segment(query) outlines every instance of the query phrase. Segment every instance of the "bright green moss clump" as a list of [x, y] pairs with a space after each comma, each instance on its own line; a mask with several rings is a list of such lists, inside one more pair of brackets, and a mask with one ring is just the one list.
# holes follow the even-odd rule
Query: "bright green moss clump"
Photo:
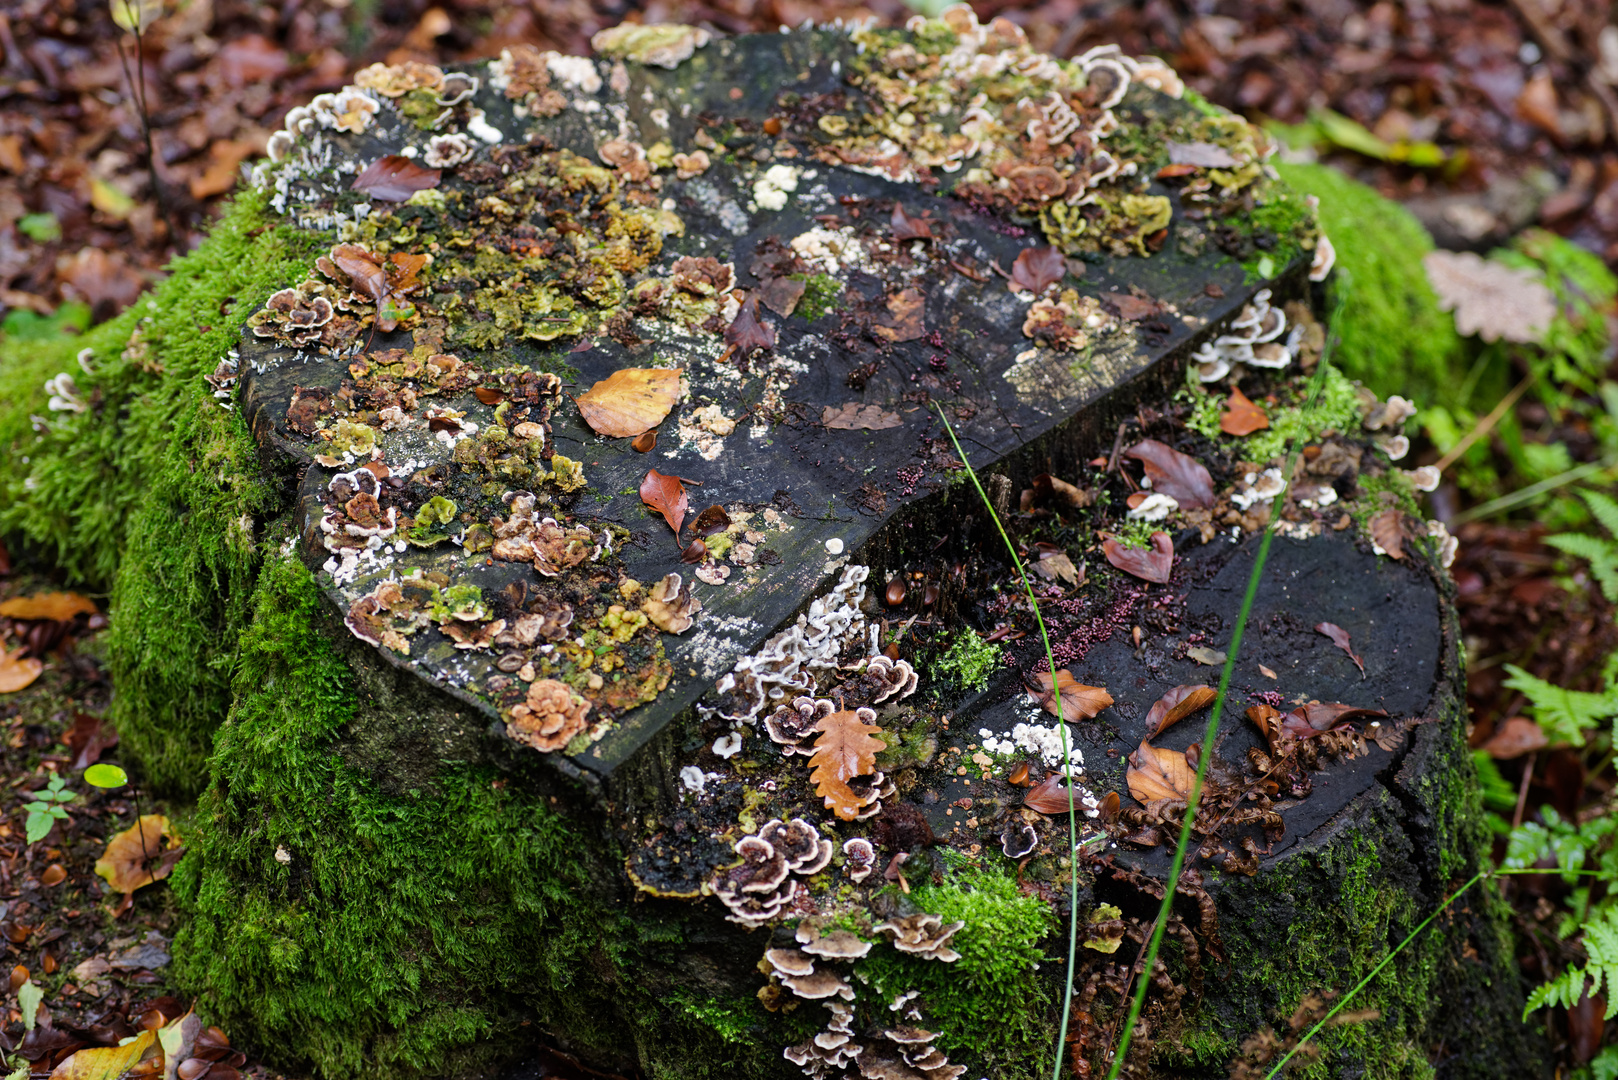
[[1338, 255], [1330, 287], [1344, 306], [1333, 328], [1341, 340], [1332, 359], [1350, 378], [1359, 380], [1382, 396], [1397, 392], [1418, 401], [1439, 400], [1465, 376], [1464, 359], [1451, 315], [1439, 309], [1420, 258], [1434, 248], [1431, 237], [1409, 211], [1333, 169], [1322, 165], [1277, 164], [1282, 179], [1298, 191], [1319, 197], [1319, 221]]

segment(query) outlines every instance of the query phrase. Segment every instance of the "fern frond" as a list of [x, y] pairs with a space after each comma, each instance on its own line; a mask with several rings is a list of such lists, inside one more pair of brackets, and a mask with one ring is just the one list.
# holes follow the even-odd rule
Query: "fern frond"
[[1604, 719], [1618, 714], [1618, 703], [1612, 693], [1594, 693], [1565, 689], [1534, 676], [1517, 666], [1507, 664], [1511, 676], [1504, 684], [1527, 695], [1533, 707], [1535, 718], [1553, 743], [1562, 742], [1577, 747], [1584, 745], [1586, 731], [1595, 727]]
[[1605, 1019], [1618, 1015], [1618, 997], [1613, 992], [1618, 989], [1618, 906], [1606, 906], [1596, 919], [1583, 927], [1584, 946], [1589, 961], [1582, 967], [1570, 968], [1557, 978], [1536, 988], [1530, 995], [1525, 1007], [1524, 1016], [1545, 1005], [1572, 1007], [1586, 994], [1586, 982], [1590, 982], [1588, 993], [1593, 996], [1601, 994], [1605, 983], [1608, 1002]]
[[1545, 543], [1571, 555], [1591, 561], [1604, 560], [1611, 560], [1618, 556], [1618, 545], [1611, 540], [1582, 533], [1558, 533], [1545, 537]]
[[1581, 495], [1589, 507], [1592, 513], [1609, 533], [1618, 538], [1618, 502], [1603, 493], [1589, 490], [1580, 490]]

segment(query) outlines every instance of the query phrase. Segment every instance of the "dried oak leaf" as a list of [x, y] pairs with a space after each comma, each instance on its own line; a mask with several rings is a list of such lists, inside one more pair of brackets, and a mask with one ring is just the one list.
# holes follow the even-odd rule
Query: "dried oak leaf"
[[1126, 547], [1110, 536], [1103, 543], [1103, 552], [1108, 562], [1116, 568], [1146, 581], [1157, 583], [1165, 583], [1169, 580], [1172, 568], [1174, 551], [1171, 537], [1159, 530], [1151, 535], [1152, 550]]
[[[113, 836], [100, 859], [95, 863], [95, 872], [108, 882], [113, 891], [126, 894], [168, 876], [184, 849], [177, 844], [166, 815], [142, 815], [136, 825]], [[170, 846], [163, 847], [166, 838]]]
[[1480, 748], [1496, 759], [1510, 759], [1548, 746], [1548, 738], [1536, 722], [1521, 716], [1513, 716], [1505, 721]]
[[1369, 518], [1368, 529], [1373, 543], [1380, 548], [1391, 558], [1398, 560], [1404, 557], [1402, 546], [1404, 538], [1402, 515], [1398, 508], [1388, 508]]
[[41, 674], [44, 666], [42, 660], [24, 656], [27, 647], [21, 646], [16, 650], [9, 652], [0, 651], [0, 693], [9, 693], [19, 691], [32, 684]]
[[883, 731], [879, 726], [862, 722], [854, 710], [843, 710], [821, 718], [814, 727], [821, 732], [809, 761], [811, 780], [829, 808], [842, 820], [854, 820], [867, 803], [849, 787], [849, 781], [856, 777], [868, 775], [876, 771], [875, 756], [887, 746], [877, 736]]
[[610, 437], [636, 437], [661, 424], [679, 399], [682, 368], [629, 368], [616, 371], [574, 399], [586, 422], [596, 433]]
[[844, 430], [881, 430], [903, 426], [899, 413], [886, 411], [874, 404], [866, 405], [855, 402], [848, 402], [836, 407], [823, 407], [822, 422], [827, 429]]
[[885, 340], [896, 343], [920, 339], [926, 333], [923, 321], [925, 299], [921, 289], [910, 287], [891, 293], [886, 300], [886, 315], [871, 328], [874, 335]]
[[1218, 693], [1212, 687], [1204, 684], [1190, 684], [1175, 687], [1162, 696], [1149, 710], [1145, 723], [1149, 731], [1147, 738], [1154, 738], [1179, 721], [1213, 702]]
[[723, 334], [726, 344], [734, 346], [744, 359], [757, 349], [774, 349], [776, 337], [773, 325], [761, 319], [758, 312], [758, 298], [755, 292], [742, 301], [736, 317]]
[[402, 155], [388, 155], [371, 163], [353, 181], [351, 188], [379, 201], [400, 202], [408, 200], [414, 192], [436, 188], [441, 181], [441, 170], [427, 168]]
[[1457, 331], [1463, 335], [1478, 334], [1486, 343], [1502, 339], [1522, 343], [1538, 342], [1554, 320], [1557, 308], [1554, 296], [1539, 274], [1530, 270], [1513, 268], [1468, 252], [1452, 252], [1440, 249], [1424, 255], [1422, 262], [1441, 309], [1454, 312]]
[[1351, 646], [1349, 634], [1338, 625], [1328, 622], [1322, 622], [1313, 627], [1316, 631], [1328, 637], [1338, 647], [1349, 656], [1361, 671], [1363, 677], [1365, 673], [1364, 663], [1361, 657], [1354, 652]]
[[1215, 498], [1214, 485], [1209, 471], [1197, 460], [1156, 440], [1146, 439], [1125, 451], [1125, 456], [1140, 460], [1144, 465], [1146, 475], [1152, 480], [1152, 490], [1172, 496], [1182, 509], [1208, 508], [1213, 506]]
[[45, 620], [66, 621], [80, 614], [95, 614], [97, 610], [95, 603], [88, 598], [78, 594], [66, 592], [52, 592], [23, 597], [14, 597], [0, 603], [0, 616], [22, 620]]
[[[1102, 710], [1112, 705], [1115, 699], [1103, 688], [1079, 684], [1067, 668], [1056, 671], [1054, 682], [1049, 672], [1034, 673], [1035, 684], [1026, 688], [1031, 698], [1053, 715], [1059, 715], [1068, 722], [1093, 718]], [[1057, 705], [1060, 698], [1060, 714]]]
[[663, 475], [654, 469], [648, 471], [639, 488], [639, 493], [644, 503], [662, 515], [673, 530], [678, 541], [685, 516], [689, 509], [689, 499], [683, 484], [677, 476]]
[[1220, 428], [1224, 433], [1239, 437], [1243, 437], [1271, 426], [1267, 415], [1262, 408], [1250, 400], [1237, 387], [1233, 387], [1225, 412], [1220, 415]]
[[1195, 775], [1195, 769], [1191, 767], [1184, 752], [1156, 747], [1143, 740], [1135, 752], [1129, 755], [1126, 782], [1132, 797], [1143, 804], [1164, 799], [1183, 800], [1189, 798]]
[[1051, 285], [1060, 282], [1066, 273], [1066, 260], [1060, 251], [1053, 247], [1036, 247], [1023, 250], [1013, 262], [1010, 278], [1013, 289], [1025, 289], [1040, 295]]
[[1064, 774], [1057, 772], [1050, 775], [1045, 780], [1028, 791], [1024, 799], [1024, 805], [1042, 814], [1051, 815], [1067, 814], [1071, 808], [1080, 813], [1086, 812], [1077, 791], [1066, 786]]
[[930, 223], [926, 218], [910, 216], [905, 210], [902, 204], [896, 201], [890, 219], [893, 237], [896, 241], [929, 240], [934, 238]]

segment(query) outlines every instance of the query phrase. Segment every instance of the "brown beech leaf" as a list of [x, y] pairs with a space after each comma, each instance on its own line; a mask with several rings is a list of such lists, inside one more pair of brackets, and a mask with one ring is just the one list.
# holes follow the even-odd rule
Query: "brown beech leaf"
[[1250, 706], [1245, 711], [1245, 715], [1259, 730], [1264, 735], [1272, 754], [1277, 753], [1282, 730], [1281, 719], [1284, 714], [1279, 710], [1261, 702]]
[[337, 269], [348, 277], [352, 290], [379, 302], [388, 294], [386, 270], [369, 251], [359, 244], [344, 243], [336, 245], [331, 251], [330, 259]]
[[1503, 722], [1480, 748], [1496, 759], [1510, 759], [1548, 746], [1547, 737], [1537, 723], [1523, 716], [1513, 716]]
[[1166, 533], [1159, 531], [1151, 535], [1152, 550], [1126, 547], [1110, 536], [1103, 543], [1103, 553], [1110, 564], [1116, 568], [1144, 580], [1155, 583], [1166, 583], [1170, 577], [1173, 561], [1173, 542]]
[[836, 407], [824, 407], [822, 413], [822, 424], [829, 429], [842, 430], [883, 430], [902, 426], [903, 421], [898, 413], [886, 411], [875, 405], [863, 405], [857, 402], [848, 402]]
[[1351, 646], [1349, 634], [1338, 625], [1328, 622], [1322, 622], [1313, 627], [1316, 631], [1326, 636], [1338, 647], [1349, 656], [1361, 671], [1363, 679], [1365, 670], [1362, 658], [1354, 652]]
[[763, 304], [770, 310], [783, 317], [791, 316], [806, 289], [806, 282], [789, 277], [776, 277], [763, 282], [757, 291]]
[[736, 347], [742, 358], [749, 356], [756, 349], [774, 349], [776, 337], [773, 325], [761, 319], [758, 310], [758, 298], [756, 292], [748, 295], [741, 304], [737, 316], [723, 334], [725, 342]]
[[473, 389], [473, 393], [480, 403], [491, 406], [499, 404], [507, 398], [504, 391], [494, 388], [480, 386]]
[[658, 436], [656, 430], [649, 430], [634, 438], [631, 444], [632, 448], [639, 453], [648, 453], [656, 447]]
[[1103, 306], [1118, 317], [1127, 321], [1141, 321], [1161, 313], [1163, 308], [1160, 302], [1153, 299], [1120, 292], [1103, 294], [1102, 299]]
[[1036, 247], [1023, 250], [1014, 260], [1010, 276], [1011, 283], [1015, 288], [1026, 289], [1037, 294], [1042, 293], [1051, 285], [1060, 282], [1066, 273], [1066, 260], [1060, 251], [1053, 247]]
[[1227, 402], [1226, 411], [1220, 415], [1220, 427], [1224, 433], [1239, 437], [1247, 436], [1257, 431], [1269, 428], [1270, 423], [1267, 415], [1261, 407], [1251, 401], [1237, 387], [1232, 387], [1231, 395]]
[[[118, 833], [111, 838], [104, 853], [95, 865], [95, 872], [108, 882], [113, 891], [126, 894], [168, 876], [178, 858], [172, 853], [185, 850], [177, 846], [166, 816], [152, 814], [141, 816], [136, 826]], [[165, 837], [171, 846], [164, 847]]]
[[1207, 469], [1195, 459], [1155, 440], [1147, 439], [1128, 449], [1124, 455], [1142, 461], [1147, 476], [1152, 480], [1152, 490], [1172, 496], [1182, 509], [1213, 507], [1215, 496], [1213, 481]]
[[1143, 804], [1164, 799], [1184, 800], [1189, 798], [1195, 775], [1195, 769], [1191, 767], [1184, 752], [1152, 746], [1148, 741], [1143, 740], [1136, 751], [1129, 755], [1126, 782], [1132, 797]]
[[723, 507], [717, 504], [710, 506], [701, 512], [694, 520], [692, 524], [692, 532], [695, 537], [706, 537], [725, 530], [731, 523], [731, 519]]
[[1034, 674], [1035, 684], [1026, 688], [1031, 698], [1053, 715], [1058, 715], [1057, 701], [1059, 696], [1061, 707], [1060, 717], [1069, 722], [1093, 718], [1102, 710], [1112, 705], [1115, 699], [1103, 688], [1077, 683], [1070, 670], [1063, 668], [1056, 672], [1054, 684], [1050, 673], [1040, 672]]
[[688, 495], [680, 478], [659, 473], [654, 469], [648, 471], [639, 488], [639, 493], [644, 503], [662, 515], [673, 530], [678, 541], [685, 515], [689, 509]]
[[655, 427], [664, 420], [680, 397], [681, 368], [629, 368], [616, 371], [574, 399], [591, 430], [609, 437], [636, 437]]
[[919, 339], [926, 333], [923, 321], [925, 298], [921, 290], [913, 286], [891, 293], [886, 300], [886, 315], [871, 328], [872, 334], [891, 342], [905, 342]]
[[820, 733], [809, 761], [811, 779], [827, 807], [843, 820], [853, 820], [866, 804], [849, 786], [848, 780], [875, 772], [875, 756], [887, 746], [878, 736], [883, 732], [879, 726], [863, 722], [855, 710], [844, 710], [823, 717], [814, 725]]
[[1048, 473], [1042, 473], [1033, 477], [1032, 490], [1034, 499], [1042, 502], [1054, 500], [1074, 509], [1083, 509], [1091, 505], [1094, 500], [1094, 494], [1089, 490], [1078, 487]]
[[1061, 772], [1055, 772], [1027, 792], [1024, 799], [1024, 805], [1040, 813], [1048, 815], [1066, 815], [1071, 808], [1082, 815], [1086, 810], [1078, 793], [1067, 787], [1065, 778]]
[[0, 616], [22, 620], [43, 620], [66, 621], [80, 614], [95, 614], [97, 610], [95, 603], [88, 598], [78, 594], [66, 592], [51, 592], [22, 597], [14, 597], [0, 603]]
[[20, 646], [15, 651], [7, 652], [0, 650], [0, 693], [9, 693], [21, 690], [32, 684], [42, 673], [44, 665], [41, 660], [24, 656], [26, 646]]
[[1065, 552], [1058, 550], [1051, 552], [1042, 552], [1039, 557], [1030, 564], [1030, 568], [1040, 577], [1048, 581], [1063, 581], [1070, 585], [1077, 585], [1082, 583], [1081, 571], [1073, 563], [1071, 559]]
[[1404, 532], [1401, 512], [1396, 508], [1388, 508], [1369, 518], [1368, 528], [1372, 541], [1392, 558], [1397, 560], [1405, 557], [1402, 548]]
[[683, 549], [681, 555], [681, 562], [692, 565], [700, 564], [707, 559], [708, 551], [706, 544], [700, 539], [695, 539]]
[[905, 210], [902, 204], [896, 201], [889, 221], [895, 241], [929, 240], [934, 238], [930, 223], [926, 218], [910, 216]]
[[119, 744], [119, 737], [115, 730], [100, 717], [81, 712], [75, 715], [73, 724], [64, 737], [64, 741], [73, 753], [73, 769], [82, 770], [98, 761], [101, 752]]
[[1203, 684], [1190, 684], [1175, 687], [1162, 696], [1149, 710], [1146, 720], [1148, 731], [1147, 739], [1154, 738], [1179, 721], [1213, 702], [1217, 695], [1213, 687]]
[[379, 201], [400, 202], [408, 200], [414, 192], [436, 188], [441, 181], [441, 171], [425, 167], [402, 155], [388, 155], [371, 163], [353, 181], [350, 188]]
[[1385, 711], [1351, 706], [1339, 703], [1309, 702], [1290, 711], [1281, 718], [1282, 731], [1296, 738], [1308, 738], [1330, 730], [1351, 720], [1363, 718], [1384, 718], [1389, 715]]

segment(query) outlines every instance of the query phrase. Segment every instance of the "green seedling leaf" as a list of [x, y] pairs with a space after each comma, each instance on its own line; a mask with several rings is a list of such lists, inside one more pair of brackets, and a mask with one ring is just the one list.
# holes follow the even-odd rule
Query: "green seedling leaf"
[[38, 1008], [42, 1003], [45, 995], [43, 989], [28, 979], [18, 990], [18, 1001], [26, 1031], [32, 1031], [35, 1026]]
[[83, 775], [85, 781], [95, 787], [109, 789], [123, 786], [128, 783], [128, 777], [124, 770], [115, 765], [104, 763], [98, 763], [86, 769]]
[[163, 0], [110, 0], [109, 6], [111, 16], [115, 24], [124, 31], [140, 33], [157, 21], [163, 15]]
[[60, 223], [53, 213], [46, 212], [26, 214], [17, 220], [17, 227], [22, 233], [37, 242], [46, 243], [61, 239], [62, 233]]

